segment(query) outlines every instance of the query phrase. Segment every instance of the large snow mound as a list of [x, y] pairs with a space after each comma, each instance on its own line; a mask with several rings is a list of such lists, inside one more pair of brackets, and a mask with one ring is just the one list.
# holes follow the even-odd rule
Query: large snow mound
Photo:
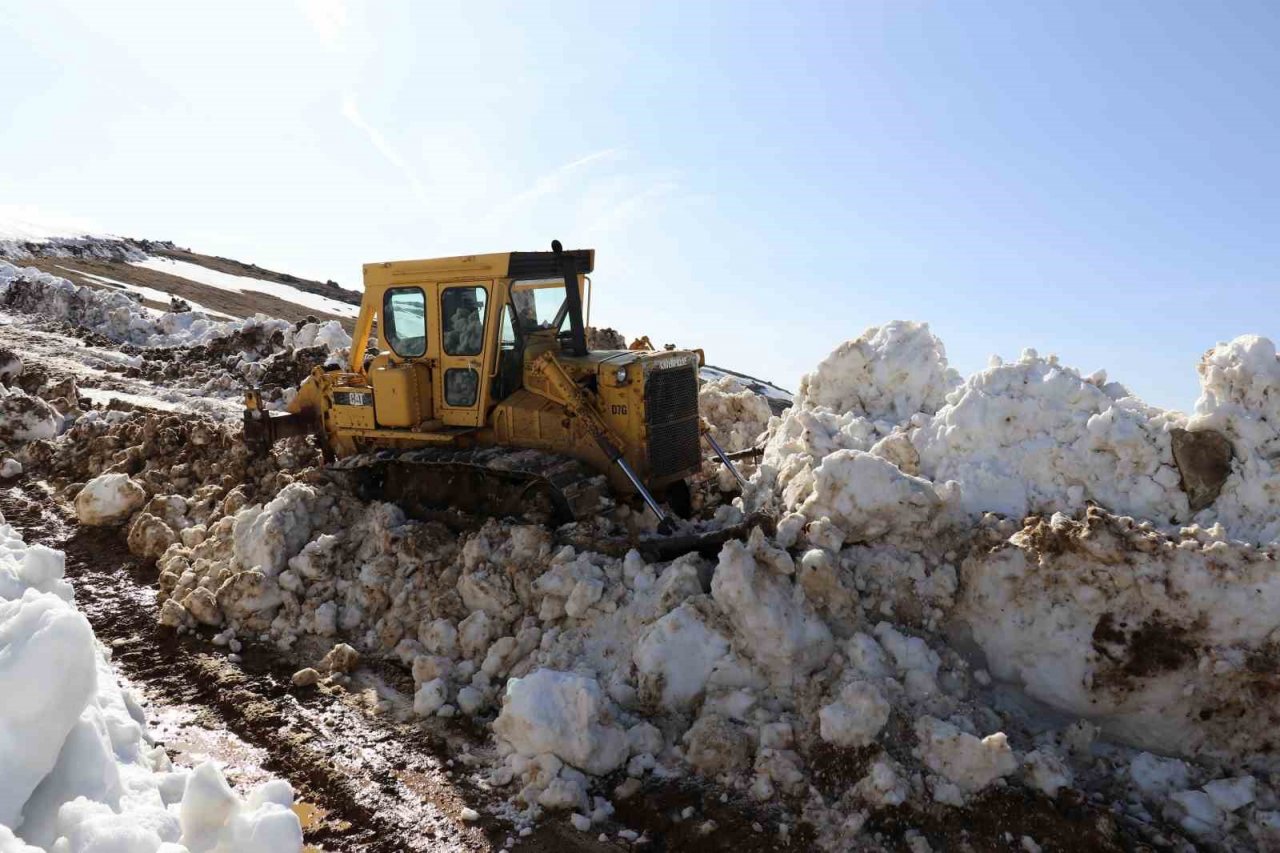
[[[988, 511], [1018, 518], [1031, 514], [1077, 513], [1094, 504], [1115, 513], [1147, 519], [1169, 531], [1192, 521], [1206, 527], [1222, 523], [1226, 536], [1267, 543], [1280, 537], [1280, 364], [1271, 341], [1248, 335], [1209, 350], [1200, 366], [1202, 392], [1194, 416], [1149, 406], [1101, 371], [1088, 375], [1028, 349], [1012, 364], [999, 361], [962, 382], [947, 365], [944, 348], [924, 325], [898, 322], [867, 330], [857, 339], [840, 346], [802, 381], [795, 406], [770, 424], [758, 484], [770, 491], [776, 490], [783, 509], [813, 517], [815, 509], [829, 509], [814, 492], [841, 493], [829, 470], [820, 488], [816, 470], [836, 452], [860, 451], [881, 457], [907, 474], [931, 481], [947, 512], [958, 511], [973, 519]], [[1204, 509], [1193, 509], [1174, 448], [1175, 434], [1182, 431], [1219, 431], [1233, 446], [1229, 476]], [[852, 465], [845, 461], [847, 488], [856, 496], [861, 488]], [[858, 527], [862, 519], [851, 522], [834, 509], [828, 514], [838, 526]]]
[[279, 853], [302, 850], [302, 833], [288, 784], [270, 781], [243, 800], [231, 790], [217, 767], [209, 762], [190, 772], [173, 769], [163, 749], [151, 745], [138, 704], [122, 690], [86, 619], [76, 610], [71, 587], [63, 578], [63, 554], [50, 548], [27, 546], [13, 528], [0, 522], [0, 715], [0, 850], [30, 851], [50, 849], [80, 853], [142, 853], [225, 850], [246, 853]]

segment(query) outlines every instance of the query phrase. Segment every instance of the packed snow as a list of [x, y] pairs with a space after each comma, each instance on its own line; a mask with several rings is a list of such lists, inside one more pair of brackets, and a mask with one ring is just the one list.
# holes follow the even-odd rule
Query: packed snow
[[77, 611], [71, 586], [63, 577], [65, 559], [60, 551], [25, 544], [13, 528], [0, 521], [0, 697], [0, 850], [33, 853], [46, 849], [79, 853], [169, 853], [234, 850], [240, 853], [279, 853], [302, 850], [302, 826], [292, 810], [294, 792], [286, 782], [270, 781], [241, 798], [230, 788], [216, 764], [206, 763], [191, 771], [175, 769], [163, 749], [150, 743], [142, 710], [135, 699], [118, 684], [104, 649], [97, 643], [87, 620]]

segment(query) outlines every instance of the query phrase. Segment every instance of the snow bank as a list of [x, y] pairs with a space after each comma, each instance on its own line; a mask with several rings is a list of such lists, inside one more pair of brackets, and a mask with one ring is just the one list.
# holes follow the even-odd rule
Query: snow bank
[[211, 287], [234, 292], [259, 292], [317, 311], [343, 317], [355, 318], [359, 312], [359, 306], [336, 300], [279, 282], [243, 275], [230, 274], [194, 263], [166, 257], [147, 257], [132, 262], [134, 265], [197, 282]]
[[208, 762], [190, 773], [173, 769], [163, 749], [151, 746], [139, 705], [121, 689], [86, 619], [76, 610], [70, 585], [63, 578], [63, 554], [40, 546], [26, 546], [12, 527], [0, 523], [0, 697], [0, 850], [32, 851], [44, 848], [90, 853], [233, 850], [248, 853], [279, 853], [303, 848], [301, 826], [291, 809], [293, 792], [283, 781], [267, 782], [243, 801], [229, 787], [216, 766]]
[[1032, 520], [1000, 547], [971, 557], [963, 564], [958, 616], [966, 622], [997, 677], [1023, 685], [1029, 694], [1058, 708], [1095, 719], [1110, 735], [1142, 747], [1190, 756], [1204, 754], [1239, 758], [1258, 748], [1280, 724], [1280, 713], [1257, 698], [1276, 675], [1275, 637], [1280, 633], [1280, 583], [1274, 548], [1260, 549], [1218, 540], [1197, 528], [1176, 539], [1145, 526], [1092, 510], [1079, 522], [1061, 514]]

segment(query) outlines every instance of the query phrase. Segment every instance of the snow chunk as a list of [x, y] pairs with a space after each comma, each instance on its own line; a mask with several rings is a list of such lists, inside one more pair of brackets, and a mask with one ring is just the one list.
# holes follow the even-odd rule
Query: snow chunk
[[633, 655], [634, 664], [644, 679], [661, 686], [662, 704], [673, 709], [688, 709], [703, 691], [713, 671], [729, 650], [728, 641], [719, 633], [708, 628], [696, 608], [686, 602], [654, 623], [636, 646]]
[[57, 411], [42, 399], [28, 394], [19, 387], [0, 387], [0, 441], [21, 442], [52, 439], [58, 435], [62, 420]]
[[571, 765], [594, 775], [603, 775], [623, 765], [630, 753], [626, 731], [613, 722], [606, 700], [596, 680], [572, 673], [540, 669], [523, 678], [513, 678], [508, 681], [501, 712], [492, 726], [496, 734], [507, 741], [522, 755], [532, 757], [549, 752]]
[[845, 685], [836, 701], [823, 707], [819, 712], [820, 734], [824, 740], [842, 747], [859, 747], [871, 744], [889, 719], [891, 707], [881, 692], [872, 682], [856, 681]]
[[790, 564], [790, 556], [766, 545], [758, 528], [752, 535], [749, 547], [738, 541], [727, 542], [721, 550], [710, 590], [714, 600], [723, 608], [745, 649], [755, 661], [770, 672], [776, 684], [786, 684], [815, 670], [827, 660], [833, 650], [834, 642], [830, 631], [805, 598], [803, 590], [777, 571], [778, 563]]
[[843, 449], [828, 455], [814, 471], [814, 490], [797, 510], [811, 520], [828, 517], [843, 530], [848, 543], [866, 542], [891, 533], [906, 533], [918, 538], [925, 537], [942, 503], [929, 480], [906, 475], [893, 463], [867, 452]]
[[815, 370], [802, 378], [794, 403], [799, 408], [824, 408], [838, 412], [852, 412], [871, 419], [901, 423], [915, 413], [936, 411], [952, 388], [960, 383], [959, 373], [948, 367], [943, 343], [931, 333], [926, 323], [894, 321], [883, 326], [869, 328], [857, 339], [843, 343], [822, 361]]
[[920, 741], [922, 757], [926, 766], [954, 784], [964, 793], [971, 794], [982, 790], [998, 779], [1012, 774], [1018, 767], [1018, 761], [1001, 731], [980, 739], [963, 731], [953, 725], [926, 715], [917, 721], [916, 733]]
[[1256, 781], [1252, 775], [1226, 779], [1220, 779], [1210, 782], [1203, 786], [1202, 790], [1209, 796], [1215, 807], [1224, 812], [1234, 812], [1254, 802], [1255, 798]]
[[123, 523], [146, 502], [147, 496], [144, 488], [125, 473], [107, 473], [91, 479], [77, 495], [75, 502], [77, 517], [82, 524], [99, 526]]
[[1153, 798], [1165, 795], [1172, 791], [1187, 787], [1189, 776], [1189, 767], [1179, 759], [1162, 758], [1144, 751], [1130, 761], [1128, 772], [1131, 779], [1145, 797]]

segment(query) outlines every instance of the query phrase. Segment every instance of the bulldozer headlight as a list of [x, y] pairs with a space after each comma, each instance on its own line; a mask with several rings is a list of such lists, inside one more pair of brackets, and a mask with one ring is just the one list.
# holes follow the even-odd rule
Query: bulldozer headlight
[[626, 367], [622, 367], [617, 369], [615, 376], [617, 384], [621, 385], [627, 383], [628, 373]]

